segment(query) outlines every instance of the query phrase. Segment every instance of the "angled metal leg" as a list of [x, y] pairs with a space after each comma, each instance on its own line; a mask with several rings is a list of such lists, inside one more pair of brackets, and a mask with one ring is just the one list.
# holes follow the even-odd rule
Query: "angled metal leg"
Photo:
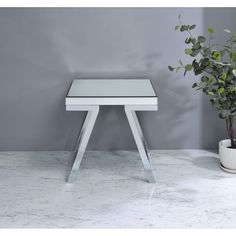
[[[85, 150], [87, 145], [94, 126], [97, 116], [99, 112], [99, 106], [90, 106], [88, 109], [88, 111], [78, 139], [76, 146], [76, 154], [72, 168], [69, 176], [67, 181], [68, 183], [72, 183], [76, 178]], [[85, 109], [87, 108], [82, 108]]]
[[149, 155], [147, 147], [142, 130], [139, 123], [135, 110], [132, 106], [125, 106], [125, 112], [130, 126], [136, 143], [145, 171], [146, 178], [148, 181], [149, 182], [154, 183], [156, 182], [155, 177], [153, 173], [149, 159]]

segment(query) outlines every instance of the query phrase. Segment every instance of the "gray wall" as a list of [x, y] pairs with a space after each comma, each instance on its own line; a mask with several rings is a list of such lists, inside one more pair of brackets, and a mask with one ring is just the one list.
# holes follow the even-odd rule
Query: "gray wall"
[[[232, 26], [236, 19], [236, 9], [169, 8], [143, 9], [81, 9], [77, 8], [69, 9], [13, 9], [1, 8], [0, 13], [0, 150], [71, 150], [85, 114], [78, 112], [65, 112], [64, 98], [72, 79], [82, 76], [91, 77], [95, 75], [102, 77], [127, 77], [147, 75], [152, 79], [159, 96], [159, 112], [147, 112], [139, 113], [140, 121], [145, 133], [149, 147], [153, 149], [182, 148], [216, 148], [218, 141], [226, 136], [224, 125], [218, 118], [205, 97], [199, 92], [195, 92], [190, 88], [195, 79], [193, 75], [189, 75], [185, 78], [180, 74], [170, 73], [166, 66], [170, 64], [176, 64], [179, 58], [185, 58], [183, 40], [185, 36], [173, 30], [177, 22], [178, 13], [182, 13], [184, 21], [188, 23], [197, 23], [197, 33], [205, 32], [208, 26], [219, 28]], [[98, 119], [89, 144], [89, 149], [134, 149], [135, 145], [125, 116], [120, 107], [104, 107]]]

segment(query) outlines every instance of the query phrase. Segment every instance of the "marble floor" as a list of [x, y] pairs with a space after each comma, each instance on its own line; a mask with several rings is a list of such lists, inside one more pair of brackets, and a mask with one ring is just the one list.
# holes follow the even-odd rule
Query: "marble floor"
[[225, 173], [219, 167], [218, 155], [214, 151], [196, 150], [152, 150], [151, 155], [151, 160], [157, 180], [157, 184], [151, 184], [144, 181], [144, 174], [139, 156], [136, 151], [116, 151], [112, 152], [94, 151], [86, 152], [77, 181], [72, 184], [66, 184], [65, 180], [69, 172], [72, 159], [71, 152], [0, 152], [0, 228], [7, 228], [134, 228], [232, 228], [236, 227], [236, 175]]

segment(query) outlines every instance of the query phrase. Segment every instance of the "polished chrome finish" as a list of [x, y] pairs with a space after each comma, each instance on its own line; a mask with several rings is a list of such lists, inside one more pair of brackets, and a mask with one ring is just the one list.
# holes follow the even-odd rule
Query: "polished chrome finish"
[[[137, 116], [133, 107], [131, 106], [125, 106], [125, 112], [130, 126], [136, 143], [145, 171], [146, 178], [148, 181], [149, 182], [154, 183], [156, 182], [155, 177], [153, 173], [149, 158], [149, 155], [146, 142], [145, 141], [144, 136], [139, 123]], [[144, 107], [140, 106], [135, 108], [138, 110], [147, 109], [147, 108], [145, 105]]]
[[[94, 126], [97, 116], [99, 112], [99, 106], [89, 106], [91, 107], [87, 107], [88, 112], [87, 113], [85, 120], [78, 138], [76, 146], [76, 153], [73, 165], [69, 176], [67, 181], [68, 183], [72, 183], [76, 178], [77, 172], [80, 166], [85, 150], [87, 145]], [[82, 106], [81, 110], [86, 108]]]
[[[130, 105], [125, 106], [125, 112], [130, 126], [142, 161], [144, 168], [147, 181], [152, 183], [156, 183], [155, 177], [153, 173], [149, 158], [149, 155], [146, 142], [141, 128], [135, 111], [150, 110], [157, 110], [157, 106], [153, 105], [148, 105], [150, 106], [144, 105], [145, 106], [137, 105], [136, 106]], [[83, 125], [78, 138], [75, 149], [76, 153], [73, 165], [69, 176], [67, 182], [72, 183], [76, 178], [83, 156], [91, 134], [97, 117], [99, 112], [99, 106], [78, 106], [74, 105], [73, 108], [69, 106], [69, 109], [79, 111], [83, 111], [87, 110], [88, 111]]]

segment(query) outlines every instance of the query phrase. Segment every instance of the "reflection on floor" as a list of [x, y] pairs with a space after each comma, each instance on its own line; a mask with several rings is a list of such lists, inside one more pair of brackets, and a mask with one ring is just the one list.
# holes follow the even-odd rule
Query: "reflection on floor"
[[218, 156], [215, 152], [200, 150], [166, 150], [156, 151], [150, 151], [152, 164], [158, 182], [154, 184], [146, 183], [143, 178], [144, 174], [139, 156], [136, 151], [116, 151], [112, 152], [92, 151], [86, 152], [77, 181], [70, 185], [66, 184], [65, 180], [69, 172], [72, 157], [70, 152], [0, 152], [0, 227], [11, 228], [21, 227], [26, 228], [38, 227], [55, 228], [70, 227], [77, 228], [150, 228], [183, 227], [236, 227], [236, 175], [226, 173], [220, 170]]

